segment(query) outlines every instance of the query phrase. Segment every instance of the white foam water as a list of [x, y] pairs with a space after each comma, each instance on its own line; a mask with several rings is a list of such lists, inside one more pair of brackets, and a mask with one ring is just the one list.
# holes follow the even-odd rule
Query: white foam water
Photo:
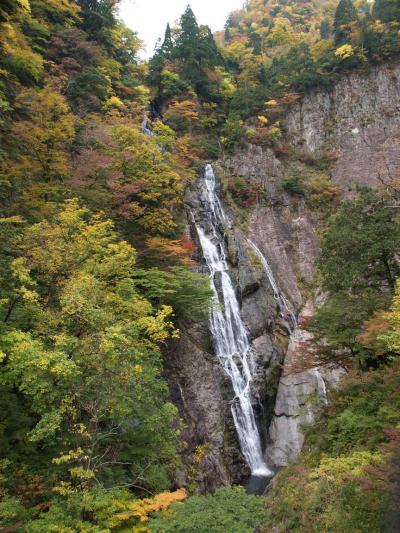
[[216, 192], [216, 179], [211, 165], [207, 165], [204, 174], [206, 195], [202, 199], [207, 215], [207, 228], [202, 227], [201, 223], [197, 223], [194, 214], [193, 216], [204, 258], [210, 274], [210, 281], [216, 303], [210, 314], [210, 327], [214, 342], [216, 354], [221, 364], [231, 381], [233, 390], [235, 395], [231, 404], [231, 409], [234, 422], [242, 452], [254, 476], [272, 476], [271, 472], [264, 461], [260, 437], [253, 408], [251, 385], [255, 369], [255, 365], [253, 355], [246, 330], [240, 315], [240, 307], [229, 273], [229, 267], [227, 262], [225, 245], [221, 228], [226, 221], [226, 217], [220, 200]]

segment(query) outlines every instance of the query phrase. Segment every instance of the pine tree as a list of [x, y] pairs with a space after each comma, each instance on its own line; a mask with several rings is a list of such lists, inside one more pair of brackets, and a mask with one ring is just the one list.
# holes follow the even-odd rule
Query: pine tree
[[155, 51], [153, 56], [149, 59], [149, 70], [148, 83], [152, 86], [160, 88], [161, 84], [161, 75], [164, 67], [165, 61], [165, 57], [162, 49], [161, 40], [159, 39], [156, 45]]
[[373, 7], [373, 14], [374, 18], [378, 19], [384, 22], [396, 21], [400, 22], [400, 0], [375, 0]]
[[199, 95], [208, 97], [210, 88], [209, 79], [206, 70], [211, 69], [221, 62], [219, 56], [218, 50], [211, 31], [208, 26], [199, 26], [192, 10], [189, 5], [181, 18], [173, 55], [175, 59], [179, 60], [182, 79], [189, 82]]
[[201, 60], [205, 62], [209, 67], [214, 67], [220, 63], [220, 57], [218, 49], [211, 30], [208, 26], [200, 26], [200, 36], [201, 40], [200, 45]]
[[349, 41], [350, 31], [349, 26], [352, 22], [356, 22], [358, 19], [357, 12], [351, 0], [340, 0], [335, 13], [334, 23], [334, 27], [335, 45], [337, 46]]

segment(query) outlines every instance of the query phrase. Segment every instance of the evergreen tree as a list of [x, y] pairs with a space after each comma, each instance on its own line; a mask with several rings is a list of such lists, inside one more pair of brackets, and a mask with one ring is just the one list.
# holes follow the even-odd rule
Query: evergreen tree
[[161, 47], [162, 54], [167, 58], [171, 58], [173, 53], [174, 48], [174, 44], [173, 42], [171, 29], [169, 24], [168, 22], [166, 29], [163, 43]]
[[150, 85], [157, 87], [161, 89], [162, 72], [164, 68], [166, 59], [171, 60], [173, 56], [174, 52], [174, 44], [171, 30], [169, 22], [166, 27], [164, 39], [161, 45], [161, 40], [158, 40], [155, 52], [153, 56], [149, 61], [149, 78], [148, 78]]
[[191, 8], [188, 5], [180, 20], [180, 26], [174, 50], [174, 59], [179, 60], [182, 79], [189, 82], [200, 96], [208, 98], [210, 95], [210, 84], [206, 70], [214, 67], [220, 62], [217, 47], [210, 29], [208, 26], [199, 26]]
[[361, 190], [359, 196], [353, 200], [345, 200], [337, 213], [329, 222], [323, 237], [320, 264], [323, 288], [333, 293], [343, 290], [351, 290], [354, 294], [367, 288], [381, 290], [384, 285], [394, 290], [395, 279], [400, 273], [398, 263], [396, 258], [400, 243], [400, 227], [394, 210], [387, 205], [387, 200], [375, 191], [366, 188]]
[[206, 63], [208, 67], [214, 67], [221, 63], [220, 56], [217, 46], [212, 33], [208, 26], [200, 26], [200, 47], [201, 59]]
[[120, 0], [77, 0], [78, 5], [81, 7], [82, 27], [92, 38], [106, 45], [110, 45], [110, 36], [108, 33], [117, 23], [116, 15], [117, 5]]
[[396, 21], [400, 22], [400, 0], [375, 0], [373, 7], [373, 14], [374, 18], [378, 19], [384, 22]]
[[357, 12], [351, 0], [340, 0], [335, 13], [334, 23], [334, 27], [335, 45], [338, 46], [345, 43], [349, 41], [350, 32], [349, 25], [354, 22], [358, 20]]
[[191, 68], [198, 58], [198, 42], [200, 37], [198, 24], [194, 14], [190, 6], [187, 7], [180, 20], [180, 28], [176, 44], [176, 50], [175, 55], [180, 59], [184, 60], [186, 73], [190, 76], [191, 72], [190, 73]]
[[155, 87], [160, 88], [161, 84], [161, 77], [162, 71], [164, 67], [165, 61], [165, 57], [162, 48], [159, 41], [154, 54], [149, 61], [149, 71], [148, 82], [151, 86]]
[[395, 286], [395, 280], [400, 274], [397, 258], [400, 241], [400, 226], [394, 211], [388, 204], [386, 199], [374, 190], [363, 189], [357, 198], [344, 201], [336, 214], [332, 216], [323, 235], [319, 265], [322, 288], [329, 293], [325, 303], [317, 310], [311, 327], [320, 339], [324, 339], [326, 349], [341, 350], [344, 346], [353, 354], [365, 359], [371, 357], [362, 347], [358, 339], [363, 321], [370, 319], [374, 312], [385, 307], [390, 299]]
[[327, 39], [330, 37], [331, 33], [331, 28], [330, 23], [328, 19], [323, 19], [325, 20], [322, 20], [319, 28], [320, 34], [321, 39]]

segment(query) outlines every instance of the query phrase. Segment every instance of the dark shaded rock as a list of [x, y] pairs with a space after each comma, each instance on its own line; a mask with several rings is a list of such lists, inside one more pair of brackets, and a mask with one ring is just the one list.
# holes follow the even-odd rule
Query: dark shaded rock
[[[226, 419], [228, 415], [228, 405], [224, 398], [225, 380], [222, 370], [211, 353], [211, 341], [209, 332], [206, 324], [197, 324], [191, 328], [181, 327], [181, 336], [179, 340], [171, 344], [164, 355], [166, 376], [170, 384], [171, 399], [178, 408], [185, 425], [181, 440], [182, 446], [181, 455], [188, 468], [202, 466], [195, 472], [195, 480], [202, 491], [206, 492], [214, 490], [221, 485], [228, 485], [233, 481], [233, 477], [227, 465], [230, 451], [226, 449], [225, 433], [227, 430]], [[194, 458], [198, 446], [203, 446], [206, 454], [199, 465], [195, 465]]]

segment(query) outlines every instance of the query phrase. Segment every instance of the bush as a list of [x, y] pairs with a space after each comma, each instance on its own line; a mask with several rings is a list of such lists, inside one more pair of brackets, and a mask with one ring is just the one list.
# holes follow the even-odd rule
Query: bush
[[44, 63], [41, 56], [27, 49], [12, 49], [7, 57], [3, 61], [3, 65], [23, 83], [30, 85], [35, 85], [39, 83], [43, 75], [44, 69]]
[[150, 521], [149, 525], [151, 530], [157, 533], [252, 533], [262, 522], [265, 517], [264, 498], [257, 496], [247, 495], [242, 487], [223, 488], [216, 491], [214, 495], [202, 496], [193, 496], [184, 503], [174, 504], [168, 512]]
[[221, 138], [223, 145], [228, 151], [233, 152], [234, 148], [241, 142], [244, 136], [245, 132], [243, 121], [237, 116], [229, 116], [224, 125], [222, 131], [223, 135]]
[[235, 203], [241, 207], [249, 207], [260, 201], [260, 199], [265, 199], [267, 196], [265, 189], [257, 182], [247, 180], [247, 181], [240, 177], [236, 177], [228, 182], [228, 190], [232, 196], [235, 201]]
[[339, 199], [340, 189], [334, 185], [327, 174], [320, 169], [317, 165], [308, 163], [299, 163], [290, 169], [287, 176], [284, 180], [282, 184], [283, 189], [289, 194], [293, 196], [305, 197], [307, 204], [310, 209], [323, 209], [328, 212], [334, 207], [336, 207]]
[[103, 102], [107, 99], [111, 90], [111, 84], [109, 79], [95, 67], [90, 67], [88, 68], [71, 79], [68, 88], [68, 95], [74, 104], [79, 105], [84, 104], [88, 110], [98, 110]]
[[282, 186], [285, 192], [293, 196], [305, 196], [304, 178], [297, 169], [292, 171], [289, 175], [283, 182]]
[[327, 175], [319, 173], [311, 176], [307, 183], [307, 187], [309, 195], [310, 208], [317, 207], [336, 206], [339, 197], [340, 189], [334, 185]]
[[194, 272], [178, 266], [173, 266], [168, 271], [164, 271], [154, 268], [147, 270], [137, 270], [136, 285], [142, 289], [149, 300], [156, 305], [171, 305], [176, 315], [180, 318], [188, 320], [203, 320], [207, 318], [210, 307], [212, 304], [213, 293], [210, 287], [209, 280], [207, 276]]

